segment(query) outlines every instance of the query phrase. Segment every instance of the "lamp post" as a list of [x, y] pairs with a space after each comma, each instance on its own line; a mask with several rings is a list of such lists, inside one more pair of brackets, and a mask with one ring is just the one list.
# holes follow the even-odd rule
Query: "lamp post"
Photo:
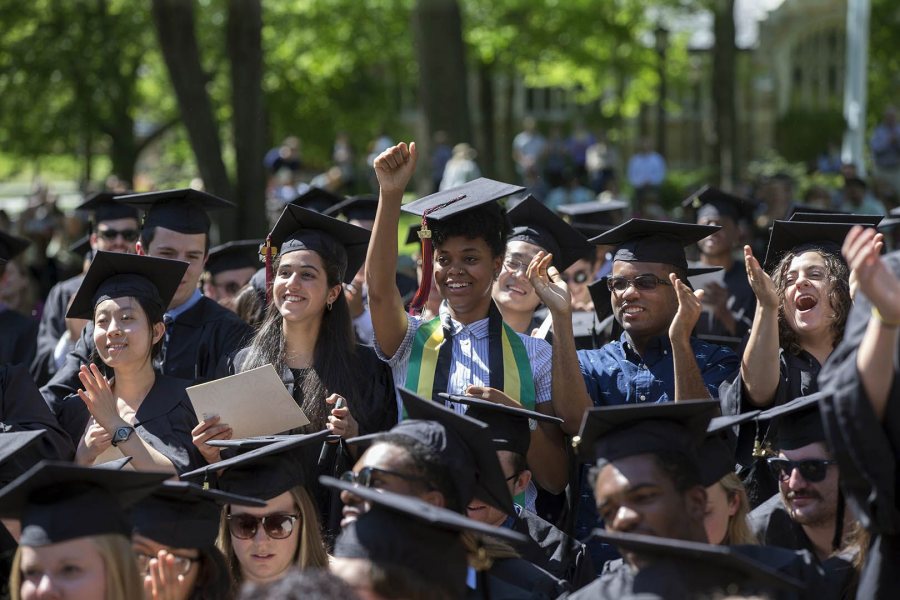
[[657, 129], [656, 150], [666, 159], [666, 110], [665, 108], [667, 96], [666, 55], [669, 31], [660, 23], [654, 31], [655, 43], [655, 47], [657, 54], [657, 63], [659, 83], [657, 110]]

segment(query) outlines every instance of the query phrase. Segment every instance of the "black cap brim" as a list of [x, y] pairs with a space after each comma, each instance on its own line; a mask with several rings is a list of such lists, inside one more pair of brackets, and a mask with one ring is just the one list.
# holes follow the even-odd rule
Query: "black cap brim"
[[521, 240], [538, 246], [546, 251], [554, 254], [553, 263], [559, 271], [563, 271], [579, 259], [591, 252], [592, 246], [584, 235], [567, 223], [534, 197], [529, 195], [508, 208], [507, 215], [514, 229], [508, 241]]
[[12, 259], [24, 252], [31, 242], [26, 239], [12, 235], [0, 230], [0, 260], [7, 261]]
[[781, 260], [785, 254], [798, 247], [806, 245], [817, 245], [830, 248], [840, 255], [840, 249], [847, 234], [856, 224], [850, 223], [821, 222], [780, 221], [775, 220], [771, 231], [763, 265], [765, 270], [771, 273]]
[[378, 197], [373, 195], [368, 194], [366, 195], [352, 196], [322, 211], [327, 216], [335, 217], [342, 215], [348, 220], [370, 221], [375, 219], [378, 205]]
[[489, 203], [523, 191], [524, 187], [505, 183], [485, 178], [478, 178], [461, 186], [438, 192], [410, 203], [401, 208], [405, 212], [421, 216], [428, 211], [427, 217], [436, 221], [442, 220]]
[[235, 207], [233, 203], [208, 193], [188, 188], [116, 196], [116, 201], [145, 211], [143, 228], [159, 227], [186, 234], [207, 234], [210, 227], [209, 211], [221, 210]]
[[242, 240], [238, 241], [231, 241], [211, 248], [209, 252], [205, 270], [214, 275], [229, 270], [247, 268], [259, 269], [260, 263], [259, 250], [263, 240]]
[[315, 187], [311, 187], [290, 202], [290, 205], [301, 207], [316, 212], [323, 212], [327, 210], [331, 207], [343, 201], [343, 197], [321, 188]]
[[138, 219], [139, 215], [138, 210], [133, 207], [114, 200], [122, 195], [111, 192], [100, 192], [92, 195], [80, 205], [74, 209], [78, 211], [85, 211], [91, 213], [95, 222], [99, 222], [111, 220], [129, 218]]

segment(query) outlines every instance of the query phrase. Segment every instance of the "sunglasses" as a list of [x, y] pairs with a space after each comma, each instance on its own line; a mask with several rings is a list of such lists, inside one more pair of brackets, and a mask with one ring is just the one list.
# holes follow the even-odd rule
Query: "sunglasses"
[[299, 514], [277, 513], [260, 517], [248, 514], [231, 514], [227, 515], [230, 534], [239, 539], [249, 539], [254, 538], [261, 522], [267, 537], [274, 539], [284, 539], [290, 536], [294, 529], [294, 524], [299, 519]]
[[361, 468], [359, 472], [347, 471], [341, 475], [341, 480], [369, 488], [373, 488], [373, 476], [378, 475], [390, 475], [408, 481], [415, 481], [422, 482], [427, 484], [427, 480], [423, 477], [401, 473], [375, 467], [368, 466]]
[[[199, 560], [199, 558], [188, 557], [177, 555], [173, 555], [174, 559], [174, 565], [178, 575], [187, 575], [193, 564]], [[137, 553], [136, 556], [139, 574], [148, 575], [150, 572], [150, 561], [158, 557], [149, 555], [142, 553]]]
[[660, 285], [664, 285], [671, 286], [671, 283], [651, 274], [644, 274], [631, 279], [619, 276], [609, 277], [607, 280], [608, 291], [622, 293], [632, 286], [639, 291], [651, 291], [656, 289]]
[[827, 474], [827, 466], [836, 464], [836, 460], [813, 459], [794, 461], [783, 458], [772, 457], [768, 459], [769, 466], [773, 473], [782, 481], [789, 479], [794, 469], [798, 470], [800, 474], [806, 481], [814, 483], [824, 480]]
[[588, 279], [590, 274], [584, 270], [579, 270], [574, 273], [570, 276], [569, 274], [565, 273], [560, 274], [561, 279], [566, 283], [572, 282], [576, 283], [581, 284], [585, 283]]
[[113, 241], [120, 236], [127, 242], [133, 242], [137, 240], [139, 236], [139, 231], [135, 229], [118, 230], [114, 229], [106, 229], [102, 230], [98, 230], [97, 235], [107, 241]]

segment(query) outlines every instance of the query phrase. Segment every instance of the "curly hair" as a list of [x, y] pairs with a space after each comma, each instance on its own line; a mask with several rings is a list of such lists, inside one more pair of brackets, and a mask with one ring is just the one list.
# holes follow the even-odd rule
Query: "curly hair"
[[510, 225], [504, 210], [495, 202], [490, 202], [484, 205], [463, 212], [451, 218], [428, 223], [432, 230], [433, 246], [438, 249], [448, 238], [460, 236], [470, 239], [484, 239], [490, 248], [494, 257], [499, 257], [504, 255], [510, 231]]
[[797, 332], [791, 328], [785, 316], [784, 305], [788, 271], [794, 258], [811, 251], [818, 253], [824, 259], [827, 281], [831, 284], [828, 296], [834, 315], [831, 326], [832, 340], [832, 348], [836, 347], [843, 338], [846, 323], [852, 304], [849, 286], [849, 268], [838, 250], [819, 244], [803, 244], [792, 249], [783, 256], [773, 271], [772, 277], [779, 299], [779, 310], [778, 319], [780, 347], [791, 354], [797, 354], [802, 350]]
[[421, 477], [428, 488], [441, 492], [444, 497], [447, 509], [457, 512], [463, 512], [464, 505], [469, 499], [461, 498], [451, 471], [439, 454], [427, 445], [404, 434], [387, 432], [378, 436], [373, 445], [380, 443], [395, 446], [404, 450], [414, 475]]

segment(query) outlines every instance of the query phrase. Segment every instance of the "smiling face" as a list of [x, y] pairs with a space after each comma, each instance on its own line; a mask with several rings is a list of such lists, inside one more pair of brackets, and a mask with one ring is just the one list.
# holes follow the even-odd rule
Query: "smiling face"
[[[300, 541], [300, 531], [303, 526], [302, 517], [294, 522], [293, 531], [284, 539], [276, 539], [269, 537], [261, 523], [258, 524], [256, 533], [251, 539], [241, 539], [231, 535], [232, 549], [240, 565], [241, 572], [245, 580], [260, 583], [275, 581], [281, 578], [290, 566], [294, 564]], [[294, 515], [301, 513], [290, 492], [285, 492], [267, 502], [266, 507], [231, 506], [231, 515], [249, 514], [258, 517], [276, 514], [289, 514]]]
[[111, 219], [98, 222], [95, 232], [91, 234], [90, 242], [93, 250], [133, 254], [136, 252], [135, 243], [138, 237], [139, 227], [137, 219], [131, 218], [124, 218], [120, 219]]
[[722, 227], [718, 231], [703, 239], [697, 243], [699, 249], [702, 254], [706, 256], [720, 256], [730, 254], [738, 240], [739, 233], [738, 228], [733, 219], [729, 217], [720, 215], [715, 217], [702, 217], [696, 222], [700, 225], [716, 225]]
[[198, 287], [198, 283], [203, 271], [207, 257], [206, 248], [207, 234], [185, 234], [157, 226], [154, 231], [153, 238], [146, 249], [139, 245], [139, 250], [151, 256], [183, 261], [189, 264], [188, 268], [183, 277], [168, 308], [176, 308], [189, 300]]
[[435, 248], [434, 273], [434, 280], [439, 289], [441, 297], [447, 301], [455, 319], [466, 324], [486, 317], [491, 300], [491, 292], [495, 276], [500, 272], [502, 256], [493, 256], [490, 247], [484, 239], [480, 238], [471, 239], [463, 236], [453, 236], [446, 239], [440, 246]]
[[[677, 311], [678, 306], [676, 292], [672, 286], [661, 282], [652, 290], [639, 290], [633, 285], [629, 285], [627, 289], [621, 292], [612, 291], [610, 296], [613, 313], [616, 320], [633, 340], [645, 339], [666, 333]], [[667, 283], [672, 267], [661, 263], [615, 261], [613, 265], [612, 276], [633, 279], [638, 276], [647, 274], [655, 276]]]
[[325, 266], [321, 257], [318, 253], [308, 250], [300, 250], [286, 254], [280, 258], [273, 284], [273, 300], [276, 307], [286, 321], [299, 322], [309, 319], [320, 320], [326, 309], [329, 302], [334, 302], [341, 291], [341, 285], [329, 286]]
[[793, 258], [785, 274], [783, 281], [783, 312], [786, 323], [800, 337], [801, 341], [805, 338], [810, 339], [829, 333], [834, 317], [835, 312], [830, 299], [832, 285], [826, 262], [822, 254], [816, 251], [807, 251]]
[[507, 251], [502, 264], [500, 274], [494, 284], [492, 296], [494, 300], [502, 310], [525, 313], [533, 313], [539, 304], [540, 300], [524, 273], [531, 261], [541, 248], [531, 243], [520, 241], [512, 241], [507, 244]]
[[93, 338], [100, 358], [107, 365], [113, 368], [141, 363], [150, 359], [151, 348], [164, 336], [165, 327], [162, 322], [150, 324], [146, 313], [135, 297], [122, 297], [102, 301], [95, 306]]
[[106, 597], [106, 570], [103, 558], [99, 550], [89, 538], [78, 538], [72, 540], [40, 547], [22, 546], [20, 570], [22, 574], [21, 597], [25, 600], [34, 600], [42, 598], [64, 598], [68, 600], [92, 600]]
[[[833, 526], [836, 513], [838, 490], [839, 471], [836, 465], [827, 465], [825, 478], [818, 482], [812, 482], [803, 478], [798, 469], [793, 469], [788, 478], [779, 482], [780, 494], [785, 507], [794, 521], [802, 525], [813, 526]], [[797, 449], [781, 451], [779, 456], [794, 461], [817, 459], [826, 460], [831, 458], [824, 444], [819, 441]]]

